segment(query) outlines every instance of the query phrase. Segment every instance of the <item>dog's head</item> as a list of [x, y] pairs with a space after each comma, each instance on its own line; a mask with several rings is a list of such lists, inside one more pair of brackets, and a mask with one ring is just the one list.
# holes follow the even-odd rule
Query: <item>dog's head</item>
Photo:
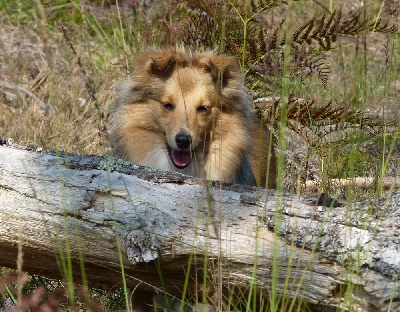
[[191, 54], [182, 49], [171, 49], [160, 51], [149, 51], [137, 56], [133, 76], [133, 84], [130, 88], [130, 94], [126, 95], [130, 103], [134, 102], [147, 103], [152, 106], [153, 115], [160, 131], [165, 135], [167, 148], [174, 165], [179, 168], [184, 168], [190, 164], [193, 155], [197, 156], [207, 153], [208, 143], [214, 139], [215, 131], [222, 113], [230, 114], [236, 112], [246, 118], [249, 110], [248, 97], [244, 91], [242, 74], [236, 61], [233, 57], [219, 56], [209, 52]]

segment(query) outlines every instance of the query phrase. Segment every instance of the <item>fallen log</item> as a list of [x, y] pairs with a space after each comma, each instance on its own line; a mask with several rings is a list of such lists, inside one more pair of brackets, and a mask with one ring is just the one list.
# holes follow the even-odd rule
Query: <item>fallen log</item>
[[0, 265], [15, 268], [18, 257], [23, 260], [23, 270], [58, 278], [72, 273], [76, 280], [83, 275], [92, 286], [106, 288], [120, 285], [122, 267], [129, 287], [154, 288], [162, 289], [174, 296], [181, 297], [184, 283], [189, 285], [188, 292], [195, 291], [206, 279], [213, 280], [221, 292], [230, 288], [248, 289], [252, 285], [269, 297], [279, 294], [305, 302], [315, 310], [342, 308], [354, 311], [400, 311], [399, 269], [400, 265], [400, 193], [393, 193], [390, 197], [372, 202], [351, 202], [326, 206], [317, 205], [314, 198], [284, 194], [244, 186], [209, 183], [175, 173], [162, 172], [130, 164], [110, 157], [70, 155], [64, 153], [31, 151], [14, 146], [0, 146]]

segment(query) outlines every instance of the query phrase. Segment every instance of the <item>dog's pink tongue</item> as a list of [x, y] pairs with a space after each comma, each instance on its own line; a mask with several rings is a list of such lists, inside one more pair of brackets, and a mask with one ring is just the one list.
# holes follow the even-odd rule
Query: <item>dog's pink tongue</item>
[[189, 164], [191, 160], [191, 156], [190, 152], [186, 151], [176, 150], [172, 149], [171, 152], [172, 159], [175, 165], [179, 167], [185, 167]]

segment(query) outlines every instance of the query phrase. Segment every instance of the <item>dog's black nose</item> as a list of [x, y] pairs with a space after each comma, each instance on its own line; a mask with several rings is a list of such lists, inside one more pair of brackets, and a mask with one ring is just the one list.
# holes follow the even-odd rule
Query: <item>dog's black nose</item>
[[191, 136], [187, 134], [177, 134], [175, 138], [175, 141], [177, 145], [180, 149], [184, 149], [189, 148], [191, 139]]

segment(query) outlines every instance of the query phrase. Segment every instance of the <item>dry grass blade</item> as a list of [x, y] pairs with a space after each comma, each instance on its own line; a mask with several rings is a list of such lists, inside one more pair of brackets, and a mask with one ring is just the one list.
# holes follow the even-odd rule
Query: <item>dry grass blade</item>
[[19, 85], [6, 81], [0, 81], [0, 87], [1, 87], [18, 91], [27, 95], [32, 98], [32, 99], [40, 108], [43, 112], [47, 114], [49, 111], [50, 106], [46, 104], [31, 92], [25, 88]]

